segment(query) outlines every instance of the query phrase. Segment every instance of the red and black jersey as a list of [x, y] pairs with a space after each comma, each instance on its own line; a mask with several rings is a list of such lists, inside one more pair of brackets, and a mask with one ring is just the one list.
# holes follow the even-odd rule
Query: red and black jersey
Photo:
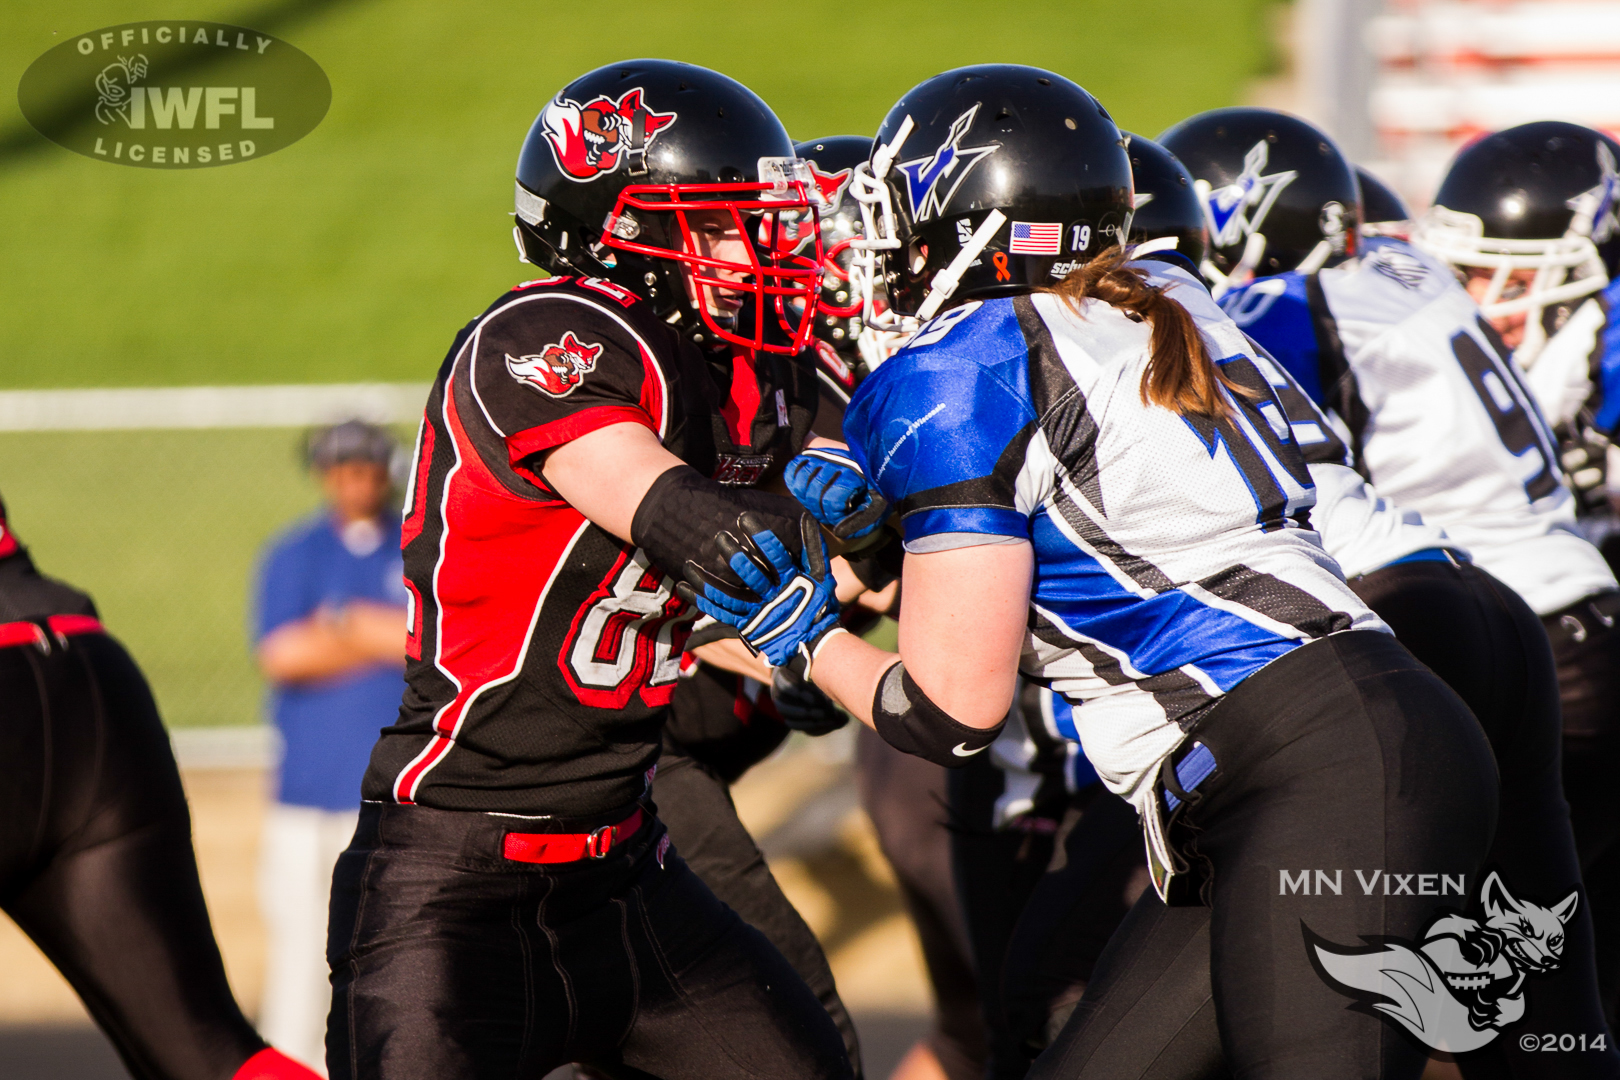
[[680, 459], [721, 484], [755, 486], [774, 479], [806, 439], [818, 404], [815, 374], [793, 357], [704, 353], [657, 318], [638, 296], [609, 281], [563, 277], [524, 283], [502, 297], [458, 335], [430, 393], [416, 450], [402, 539], [410, 618], [406, 688], [398, 723], [383, 730], [364, 782], [365, 798], [437, 807], [580, 818], [625, 808], [643, 793], [694, 610], [674, 596], [674, 583], [646, 554], [593, 524], [544, 485], [536, 455], [602, 427], [621, 422], [643, 423]]

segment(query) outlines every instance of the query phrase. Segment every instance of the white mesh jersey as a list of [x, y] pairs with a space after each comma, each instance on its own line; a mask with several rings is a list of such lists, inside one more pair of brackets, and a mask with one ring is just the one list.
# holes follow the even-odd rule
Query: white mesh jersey
[[1545, 615], [1617, 584], [1600, 554], [1575, 531], [1574, 499], [1562, 483], [1553, 438], [1532, 397], [1475, 305], [1445, 266], [1402, 240], [1375, 237], [1359, 259], [1309, 277], [1291, 273], [1261, 280], [1227, 294], [1222, 303], [1238, 324], [1279, 360], [1317, 402], [1335, 410], [1348, 427], [1357, 463], [1380, 494], [1442, 527], [1478, 564], [1516, 591], [1538, 612]]
[[1022, 672], [1074, 702], [1076, 732], [1100, 778], [1141, 810], [1150, 798], [1158, 767], [1210, 704], [1271, 661], [1312, 640], [1347, 629], [1388, 629], [1350, 590], [1305, 518], [1315, 498], [1310, 476], [1281, 407], [1255, 367], [1253, 349], [1229, 319], [1207, 326], [1206, 342], [1235, 378], [1258, 389], [1256, 398], [1231, 398], [1232, 418], [1186, 417], [1143, 401], [1140, 385], [1150, 358], [1151, 328], [1102, 302], [1087, 300], [1077, 312], [1056, 295], [1039, 294], [964, 303], [934, 320], [860, 386], [845, 416], [845, 434], [868, 476], [895, 508], [908, 548], [927, 551], [930, 538], [1030, 541], [1037, 560]]
[[[1425, 521], [1419, 512], [1388, 502], [1353, 469], [1353, 457], [1338, 427], [1322, 413], [1285, 367], [1261, 351], [1252, 359], [1285, 412], [1316, 489], [1316, 502], [1310, 513], [1311, 524], [1347, 579], [1367, 573], [1424, 549], [1446, 548], [1466, 554], [1466, 549], [1438, 525]], [[1153, 285], [1176, 288], [1175, 296], [1209, 335], [1228, 318], [1200, 282], [1189, 271], [1163, 262], [1143, 265]]]

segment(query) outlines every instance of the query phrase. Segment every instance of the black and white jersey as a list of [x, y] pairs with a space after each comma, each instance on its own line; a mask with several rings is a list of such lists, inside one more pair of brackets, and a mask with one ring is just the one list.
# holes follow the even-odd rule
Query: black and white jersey
[[1100, 778], [1080, 747], [1074, 718], [1075, 706], [1048, 688], [1021, 680], [1005, 726], [987, 755], [993, 766], [1002, 774], [1002, 790], [993, 803], [990, 825], [996, 829], [1016, 828], [1034, 819], [1045, 819], [1054, 823], [1062, 817], [1074, 795], [1100, 783]]
[[1014, 539], [1031, 542], [1037, 563], [1022, 671], [1076, 704], [1076, 732], [1103, 782], [1140, 807], [1148, 800], [1157, 768], [1208, 706], [1272, 660], [1318, 637], [1353, 628], [1388, 629], [1348, 588], [1307, 521], [1315, 490], [1282, 408], [1254, 371], [1254, 350], [1229, 319], [1205, 332], [1211, 353], [1262, 387], [1258, 397], [1233, 398], [1230, 418], [1186, 417], [1143, 401], [1140, 386], [1151, 356], [1151, 327], [1104, 303], [1088, 299], [1077, 312], [1056, 295], [1039, 294], [964, 303], [933, 320], [857, 388], [844, 422], [854, 456], [895, 510], [907, 550], [916, 553]]
[[1265, 278], [1229, 293], [1221, 302], [1233, 319], [1282, 363], [1317, 403], [1335, 411], [1346, 426], [1357, 465], [1379, 493], [1441, 528], [1484, 568], [1521, 594], [1536, 612], [1549, 613], [1616, 584], [1603, 558], [1575, 529], [1574, 500], [1562, 481], [1554, 440], [1531, 396], [1474, 303], [1445, 266], [1400, 239], [1374, 237], [1358, 260], [1308, 276], [1292, 273]]
[[[1316, 501], [1309, 520], [1347, 579], [1364, 574], [1419, 551], [1444, 547], [1466, 554], [1466, 550], [1439, 525], [1425, 521], [1419, 512], [1396, 505], [1382, 497], [1352, 467], [1354, 458], [1341, 430], [1317, 405], [1283, 365], [1257, 347], [1251, 364], [1282, 407], [1316, 489]], [[1186, 270], [1162, 260], [1143, 260], [1139, 265], [1149, 270], [1148, 281], [1160, 287], [1177, 289], [1173, 294], [1207, 335], [1230, 321], [1199, 280]], [[1247, 369], [1226, 367], [1228, 376], [1241, 383]]]

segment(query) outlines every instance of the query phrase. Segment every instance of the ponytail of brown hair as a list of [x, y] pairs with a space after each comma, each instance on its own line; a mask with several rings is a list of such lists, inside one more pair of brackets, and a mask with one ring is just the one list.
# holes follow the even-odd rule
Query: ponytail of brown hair
[[1068, 274], [1060, 283], [1036, 290], [1061, 296], [1077, 310], [1085, 299], [1094, 298], [1151, 324], [1151, 357], [1141, 383], [1141, 399], [1183, 415], [1192, 414], [1227, 420], [1232, 416], [1231, 404], [1220, 392], [1221, 386], [1236, 394], [1247, 392], [1232, 382], [1213, 364], [1192, 316], [1161, 288], [1147, 284], [1145, 271], [1125, 265], [1127, 258], [1124, 248], [1116, 245]]

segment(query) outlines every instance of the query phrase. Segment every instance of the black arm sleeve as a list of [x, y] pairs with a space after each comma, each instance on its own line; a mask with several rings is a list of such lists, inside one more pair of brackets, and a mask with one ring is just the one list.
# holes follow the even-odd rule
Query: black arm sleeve
[[794, 499], [748, 488], [724, 486], [703, 476], [690, 466], [678, 465], [659, 475], [639, 504], [631, 525], [632, 539], [663, 571], [678, 580], [685, 580], [685, 564], [689, 559], [723, 580], [742, 586], [723, 558], [714, 539], [720, 531], [738, 532], [738, 515], [751, 510], [769, 523], [772, 533], [796, 556], [803, 550], [799, 520], [804, 510]]
[[874, 727], [878, 734], [893, 747], [947, 768], [965, 767], [975, 756], [991, 747], [1005, 726], [1005, 718], [991, 729], [979, 729], [963, 725], [930, 700], [905, 670], [903, 663], [896, 663], [888, 669], [879, 681], [873, 704]]

